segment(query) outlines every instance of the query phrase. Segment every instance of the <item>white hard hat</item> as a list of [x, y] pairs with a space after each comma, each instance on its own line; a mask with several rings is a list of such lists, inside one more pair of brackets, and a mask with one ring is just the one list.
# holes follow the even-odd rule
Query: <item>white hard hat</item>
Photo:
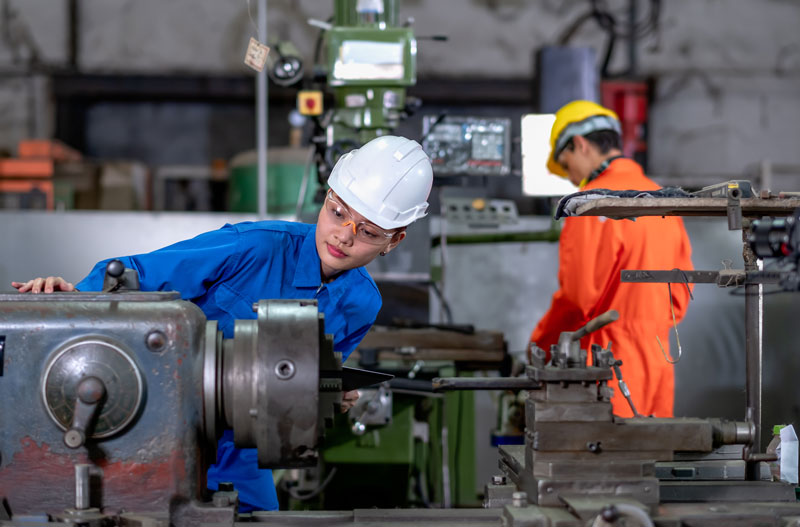
[[394, 136], [381, 136], [342, 156], [334, 167], [328, 181], [330, 188], [351, 208], [381, 228], [390, 229], [406, 226], [425, 215], [428, 207], [427, 199], [433, 183], [433, 171], [428, 157], [417, 142], [406, 138]]

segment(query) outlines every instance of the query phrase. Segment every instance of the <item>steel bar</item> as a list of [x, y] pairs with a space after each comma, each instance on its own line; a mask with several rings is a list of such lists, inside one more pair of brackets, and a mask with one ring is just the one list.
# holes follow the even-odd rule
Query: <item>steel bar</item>
[[781, 280], [790, 276], [789, 272], [773, 271], [754, 271], [736, 270], [718, 271], [696, 270], [692, 271], [672, 270], [621, 270], [621, 283], [715, 283], [720, 286], [738, 286], [746, 284], [779, 284]]
[[235, 526], [251, 526], [255, 523], [270, 524], [283, 527], [296, 526], [311, 527], [315, 526], [326, 527], [339, 525], [390, 526], [408, 525], [475, 526], [497, 526], [501, 523], [502, 508], [489, 509], [475, 508], [452, 508], [448, 509], [434, 508], [400, 509], [357, 509], [350, 511], [256, 511], [251, 514], [252, 522], [236, 522]]
[[443, 391], [466, 390], [502, 390], [541, 389], [541, 384], [526, 377], [500, 377], [486, 378], [464, 377], [451, 377], [449, 378], [433, 378], [432, 383], [434, 392]]
[[[466, 244], [508, 243], [535, 242], [557, 242], [560, 237], [560, 230], [556, 229], [549, 229], [544, 231], [497, 233], [448, 234], [446, 237], [446, 243], [455, 245]], [[435, 236], [432, 240], [432, 247], [436, 247], [440, 245], [442, 241], [442, 236]]]
[[[748, 459], [747, 454], [757, 454], [761, 452], [761, 412], [762, 368], [762, 318], [763, 286], [759, 284], [746, 284], [745, 289], [745, 342], [746, 364], [746, 419], [754, 424], [753, 438], [749, 448], [745, 448], [746, 474], [746, 479], [750, 481], [757, 481], [759, 477], [759, 469], [758, 462], [753, 459]], [[754, 271], [758, 269], [757, 260], [747, 240], [748, 229], [744, 229], [742, 233], [743, 241], [743, 255], [745, 271]]]
[[[257, 137], [258, 171], [258, 213], [260, 218], [265, 218], [268, 211], [267, 165], [268, 131], [268, 82], [266, 69], [262, 69], [257, 75], [256, 90], [257, 114]], [[259, 0], [258, 5], [257, 23], [258, 37], [262, 43], [267, 43], [267, 0]]]
[[610, 310], [591, 320], [572, 334], [570, 340], [574, 342], [579, 341], [585, 336], [619, 319], [619, 313], [615, 310]]
[[84, 510], [90, 508], [90, 469], [91, 465], [87, 464], [75, 464], [75, 510]]
[[[693, 482], [681, 481], [660, 481], [661, 501], [667, 503], [681, 503], [684, 507], [687, 502], [785, 502], [791, 503], [795, 501], [794, 488], [789, 485], [769, 482], [719, 481], [697, 481]], [[749, 523], [750, 526], [758, 523]]]
[[692, 271], [670, 270], [621, 270], [621, 282], [628, 283], [716, 283], [719, 275], [719, 271], [710, 271], [696, 270]]
[[[576, 216], [603, 216], [613, 219], [631, 218], [643, 216], [727, 216], [728, 198], [600, 198], [588, 202], [577, 207]], [[740, 203], [744, 217], [757, 218], [763, 216], [779, 216], [790, 215], [800, 204], [800, 199], [792, 198], [777, 199], [743, 198]]]

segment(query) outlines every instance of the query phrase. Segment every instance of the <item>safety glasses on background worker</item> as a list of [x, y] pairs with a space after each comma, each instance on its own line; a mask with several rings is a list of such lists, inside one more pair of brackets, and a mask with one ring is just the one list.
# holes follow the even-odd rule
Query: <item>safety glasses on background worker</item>
[[384, 243], [394, 235], [395, 231], [386, 231], [366, 221], [356, 221], [353, 214], [347, 206], [339, 200], [332, 190], [328, 190], [326, 196], [325, 207], [332, 221], [339, 223], [343, 226], [351, 226], [355, 236], [359, 241], [374, 245], [379, 245]]

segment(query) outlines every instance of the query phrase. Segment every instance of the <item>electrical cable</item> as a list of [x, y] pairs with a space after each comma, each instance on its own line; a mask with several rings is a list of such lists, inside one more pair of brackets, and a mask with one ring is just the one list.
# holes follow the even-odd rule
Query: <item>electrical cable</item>
[[[589, 0], [590, 10], [582, 14], [573, 21], [556, 41], [561, 46], [566, 46], [575, 34], [586, 21], [594, 19], [600, 28], [607, 32], [611, 32], [616, 38], [630, 38], [631, 32], [617, 30], [616, 18], [604, 0]], [[633, 34], [637, 39], [647, 36], [658, 29], [660, 20], [661, 0], [650, 0], [650, 7], [647, 19], [636, 24]]]
[[304, 172], [303, 177], [298, 195], [295, 212], [295, 219], [299, 221], [303, 206], [305, 202], [310, 176], [310, 168], [314, 160], [316, 154], [315, 149], [312, 148], [304, 168]]
[[590, 10], [577, 18], [573, 21], [556, 41], [558, 46], [566, 46], [578, 29], [587, 21], [594, 17], [594, 12]]
[[643, 20], [634, 24], [633, 30], [623, 31], [617, 29], [617, 19], [605, 0], [589, 0], [590, 10], [576, 18], [565, 30], [557, 41], [559, 46], [566, 46], [574, 35], [586, 21], [593, 19], [602, 30], [606, 32], [607, 38], [601, 72], [603, 77], [610, 77], [608, 70], [614, 51], [617, 38], [636, 39], [642, 38], [658, 30], [660, 18], [661, 0], [650, 0], [648, 16]]
[[441, 304], [441, 306], [445, 316], [445, 320], [447, 324], [453, 324], [453, 319], [452, 312], [450, 306], [448, 302], [444, 296], [436, 282], [433, 281], [429, 283], [431, 287], [436, 294]]
[[[453, 459], [455, 467], [455, 476], [453, 479], [453, 492], [454, 500], [458, 500], [459, 492], [460, 478], [459, 469], [460, 465], [459, 460], [460, 447], [461, 441], [456, 439], [453, 451]], [[457, 400], [456, 411], [456, 437], [461, 437], [462, 430], [463, 400], [466, 394], [462, 392], [463, 393], [456, 393]]]
[[251, 4], [250, 0], [246, 0], [248, 16], [255, 30], [256, 39], [260, 41], [261, 41], [261, 37], [260, 32], [255, 20], [254, 19], [251, 12]]
[[603, 62], [601, 68], [601, 73], [602, 77], [608, 77], [609, 75], [608, 70], [615, 46], [617, 37], [613, 29], [615, 23], [614, 19], [610, 17], [611, 16], [606, 14], [604, 15], [599, 15], [595, 18], [599, 21], [604, 16], [608, 17], [610, 21], [610, 28], [612, 29], [607, 31], [607, 39]]
[[[321, 52], [323, 37], [325, 30], [321, 28], [318, 33], [317, 38], [315, 42], [315, 47], [314, 49], [313, 62], [315, 66], [318, 63]], [[325, 21], [329, 24], [333, 22], [333, 15]]]
[[616, 37], [621, 38], [641, 38], [647, 36], [658, 29], [660, 20], [661, 0], [650, 0], [648, 16], [634, 25], [633, 31], [621, 31], [616, 28], [616, 18], [614, 14], [607, 4], [607, 0], [590, 0], [591, 7], [599, 26], [606, 31], [613, 31]]
[[[678, 348], [678, 356], [674, 359], [668, 356], [664, 348], [658, 335], [656, 335], [656, 339], [663, 356], [668, 363], [675, 364], [680, 361], [682, 354], [682, 349], [679, 337], [671, 290], [671, 284], [667, 281], [668, 292], [674, 332], [675, 332], [676, 340]], [[675, 267], [672, 271], [680, 271], [684, 279], [684, 284], [690, 297], [690, 301], [694, 299], [689, 283], [688, 277], [684, 271]]]
[[[599, 514], [595, 518], [591, 525], [593, 527], [598, 527], [610, 525], [632, 525], [628, 520], [632, 520], [640, 527], [654, 527], [654, 523], [647, 513], [639, 506], [628, 503], [616, 503], [606, 508]], [[618, 519], [623, 519], [623, 522], [618, 523]], [[603, 517], [608, 514], [612, 517]]]
[[424, 479], [424, 475], [419, 468], [415, 468], [414, 472], [415, 476], [415, 491], [421, 502], [426, 508], [433, 508], [428, 497], [428, 493]]
[[323, 482], [316, 488], [310, 491], [302, 493], [286, 485], [285, 488], [291, 497], [300, 501], [305, 501], [315, 497], [326, 488], [333, 478], [337, 471], [337, 467], [333, 467]]
[[[795, 268], [795, 263], [777, 260], [776, 260], [765, 264], [763, 271], [792, 272]], [[786, 293], [795, 293], [795, 290], [789, 289], [778, 288], [776, 289], [764, 290], [759, 294], [766, 295], [772, 295]], [[746, 296], [749, 294], [745, 291], [742, 291], [746, 284], [738, 285], [729, 292], [730, 296]]]
[[447, 423], [447, 416], [446, 407], [447, 409], [446, 397], [441, 400], [440, 420], [441, 419], [440, 439], [442, 455], [442, 508], [451, 508], [452, 504], [450, 484], [451, 482], [451, 477], [449, 458], [449, 429]]

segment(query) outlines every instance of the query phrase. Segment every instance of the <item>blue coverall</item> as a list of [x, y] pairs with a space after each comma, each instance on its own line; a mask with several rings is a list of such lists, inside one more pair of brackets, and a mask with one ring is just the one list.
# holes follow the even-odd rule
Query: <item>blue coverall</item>
[[[381, 299], [377, 286], [363, 267], [345, 271], [329, 284], [321, 283], [320, 261], [315, 242], [315, 225], [277, 221], [262, 221], [227, 225], [221, 228], [149, 253], [119, 258], [126, 267], [138, 270], [142, 291], [178, 291], [183, 299], [192, 301], [202, 309], [209, 320], [216, 320], [225, 338], [233, 338], [234, 320], [256, 318], [251, 305], [262, 299], [317, 299], [319, 310], [325, 314], [325, 332], [334, 335], [334, 350], [342, 352], [343, 362], [356, 347], [374, 322], [381, 305]], [[208, 489], [217, 490], [219, 482], [231, 481], [239, 492], [241, 513], [253, 510], [275, 510], [279, 507], [271, 471], [257, 468], [257, 450], [234, 448], [232, 431], [226, 430], [218, 445], [217, 462], [208, 470]], [[101, 291], [107, 259], [96, 264], [91, 273], [75, 286], [80, 291]]]

